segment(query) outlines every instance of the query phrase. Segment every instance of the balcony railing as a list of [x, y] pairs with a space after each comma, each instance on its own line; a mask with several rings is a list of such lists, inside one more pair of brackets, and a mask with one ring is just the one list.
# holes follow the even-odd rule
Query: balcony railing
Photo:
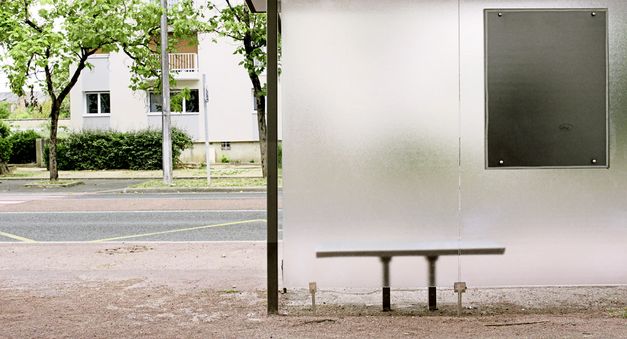
[[172, 72], [186, 73], [198, 71], [197, 54], [195, 53], [169, 53], [169, 67]]

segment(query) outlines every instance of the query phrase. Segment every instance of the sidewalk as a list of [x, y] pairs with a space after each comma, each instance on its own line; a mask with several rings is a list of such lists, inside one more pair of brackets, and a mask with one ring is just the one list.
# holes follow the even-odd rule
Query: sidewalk
[[[163, 172], [160, 170], [100, 170], [98, 171], [88, 170], [82, 171], [59, 171], [59, 178], [68, 180], [87, 179], [158, 179], [163, 177]], [[212, 164], [211, 169], [212, 178], [255, 178], [262, 177], [261, 166], [257, 164]], [[44, 180], [49, 178], [49, 172], [44, 168], [15, 165], [17, 166], [10, 175], [0, 177], [1, 180]], [[183, 179], [206, 178], [206, 169], [174, 169], [173, 174], [174, 178]]]
[[[183, 193], [194, 192], [266, 192], [265, 180], [262, 176], [261, 166], [256, 164], [214, 164], [211, 168], [212, 185], [207, 188], [205, 180], [207, 173], [205, 169], [175, 169], [173, 175], [175, 183], [170, 187], [164, 187], [161, 181], [163, 174], [161, 170], [142, 170], [134, 171], [130, 170], [72, 171], [59, 171], [59, 178], [63, 185], [52, 185], [47, 182], [50, 173], [43, 168], [23, 166], [15, 168], [10, 175], [0, 177], [0, 182], [4, 181], [8, 183], [14, 182], [13, 186], [20, 182], [26, 182], [20, 185], [36, 188], [62, 190], [68, 186], [75, 186], [90, 180], [129, 180], [129, 184], [124, 188], [115, 191], [121, 193], [166, 193], [179, 192]], [[74, 191], [80, 190], [79, 186]]]
[[307, 289], [290, 289], [280, 296], [280, 316], [266, 316], [265, 269], [265, 244], [261, 242], [222, 243], [121, 243], [99, 244], [0, 244], [0, 296], [2, 337], [65, 337], [126, 338], [289, 337], [318, 338], [409, 337], [432, 338], [505, 337], [572, 337], [627, 338], [627, 287], [554, 287], [469, 289], [465, 296], [463, 317], [455, 316], [455, 296], [450, 289], [441, 289], [438, 312], [425, 311], [426, 289], [393, 290], [393, 312], [380, 312], [380, 290], [336, 289], [319, 285], [316, 313], [312, 311]]

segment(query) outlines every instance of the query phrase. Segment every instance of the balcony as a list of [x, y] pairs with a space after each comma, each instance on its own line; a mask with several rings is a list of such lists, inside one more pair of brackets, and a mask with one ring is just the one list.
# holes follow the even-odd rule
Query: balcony
[[198, 58], [197, 53], [169, 53], [169, 64], [170, 70], [173, 76], [178, 80], [193, 80], [199, 78], [198, 65]]

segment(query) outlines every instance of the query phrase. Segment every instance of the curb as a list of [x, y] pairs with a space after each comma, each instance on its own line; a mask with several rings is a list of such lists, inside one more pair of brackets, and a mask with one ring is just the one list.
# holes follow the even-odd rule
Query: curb
[[84, 184], [84, 182], [76, 180], [72, 181], [54, 184], [50, 183], [29, 183], [24, 185], [25, 187], [38, 188], [50, 188], [67, 187], [71, 187], [79, 185]]
[[[59, 180], [149, 180], [162, 179], [162, 177], [87, 177], [60, 177]], [[46, 180], [49, 178], [45, 177], [0, 177], [0, 181], [3, 180], [20, 180], [25, 181]], [[212, 176], [211, 179], [221, 179], [244, 178], [262, 178], [264, 177], [258, 176], [243, 177], [223, 176]], [[206, 179], [205, 176], [177, 176], [172, 179]]]
[[208, 192], [218, 192], [233, 193], [256, 192], [266, 192], [266, 187], [264, 186], [262, 187], [228, 187], [200, 188], [179, 187], [147, 188], [125, 188], [118, 191], [121, 193], [183, 193]]

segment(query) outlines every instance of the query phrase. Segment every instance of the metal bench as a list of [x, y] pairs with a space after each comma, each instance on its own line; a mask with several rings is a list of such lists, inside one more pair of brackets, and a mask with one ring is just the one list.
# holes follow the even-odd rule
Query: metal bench
[[436, 310], [436, 262], [439, 256], [446, 255], [499, 255], [505, 253], [505, 247], [491, 242], [469, 241], [448, 241], [444, 242], [414, 242], [400, 243], [348, 242], [323, 244], [318, 247], [316, 253], [316, 258], [343, 257], [379, 257], [383, 266], [382, 291], [383, 311], [390, 311], [390, 280], [389, 265], [393, 256], [425, 256], [428, 262], [428, 279], [429, 287], [428, 300], [429, 310]]

